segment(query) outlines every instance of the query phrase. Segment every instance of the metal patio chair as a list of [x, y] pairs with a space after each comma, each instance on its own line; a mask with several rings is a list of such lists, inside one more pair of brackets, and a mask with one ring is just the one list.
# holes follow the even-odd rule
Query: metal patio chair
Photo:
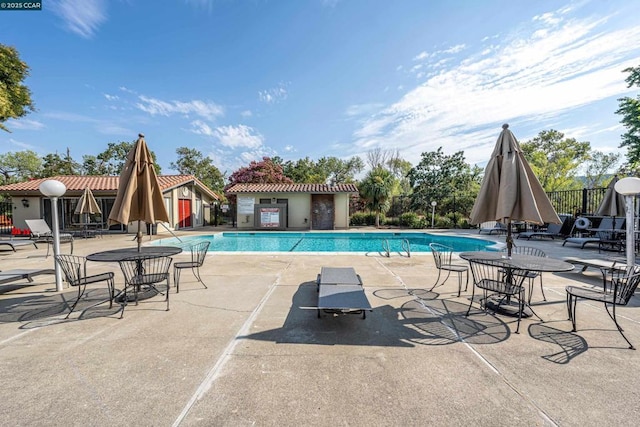
[[[456, 273], [458, 276], [458, 297], [460, 297], [462, 285], [462, 277], [466, 272], [465, 292], [467, 291], [469, 278], [468, 266], [463, 264], [459, 264], [452, 262], [453, 248], [436, 243], [432, 243], [429, 245], [433, 255], [435, 264], [438, 271], [438, 276], [434, 285], [429, 289], [429, 293], [438, 286], [443, 285], [450, 276], [452, 272]], [[447, 272], [446, 276], [441, 283], [439, 283], [442, 270]]]
[[81, 256], [67, 255], [56, 255], [55, 259], [62, 271], [66, 281], [70, 286], [78, 288], [78, 295], [69, 312], [66, 317], [67, 319], [75, 308], [85, 291], [88, 284], [106, 282], [108, 286], [110, 307], [111, 308], [113, 304], [115, 283], [114, 282], [114, 272], [109, 272], [92, 275], [87, 275], [86, 262], [86, 258]]
[[198, 281], [203, 285], [205, 289], [208, 289], [206, 285], [201, 278], [199, 268], [203, 265], [208, 249], [210, 245], [210, 241], [203, 241], [198, 243], [191, 245], [190, 249], [191, 253], [191, 261], [179, 262], [174, 263], [174, 283], [176, 287], [176, 292], [179, 293], [179, 282], [181, 270], [190, 268]]
[[515, 269], [506, 262], [499, 260], [490, 260], [470, 259], [469, 262], [471, 269], [474, 285], [472, 289], [472, 294], [466, 316], [469, 315], [475, 294], [476, 287], [483, 291], [483, 297], [480, 302], [481, 307], [486, 311], [487, 306], [486, 303], [488, 298], [494, 294], [498, 294], [500, 299], [496, 307], [496, 312], [504, 300], [510, 300], [511, 297], [515, 297], [518, 302], [518, 321], [515, 333], [519, 333], [520, 320], [521, 320], [525, 305], [525, 289], [522, 285], [526, 277], [526, 270]]
[[[626, 306], [636, 290], [640, 282], [640, 266], [635, 265], [621, 269], [612, 268], [609, 272], [610, 275], [609, 284], [601, 290], [597, 290], [574, 286], [566, 286], [568, 315], [572, 323], [572, 331], [576, 332], [576, 310], [578, 298], [594, 301], [598, 301], [603, 303], [608, 315], [614, 322], [618, 331], [629, 345], [629, 349], [636, 349], [624, 334], [622, 328], [617, 321], [616, 312], [616, 306]], [[613, 310], [608, 309], [610, 304]]]
[[[528, 299], [527, 301], [530, 305], [534, 286], [534, 282], [537, 277], [541, 278], [540, 279], [540, 286], [542, 295], [545, 302], [546, 300], [546, 296], [544, 292], [542, 280], [542, 276], [541, 272], [535, 271], [527, 271], [526, 279], [529, 279], [529, 288]], [[512, 249], [512, 254], [518, 254], [535, 256], [542, 257], [547, 257], [546, 253], [542, 250], [537, 248], [524, 246], [514, 246]], [[507, 252], [507, 249], [503, 249], [503, 252]]]
[[121, 319], [123, 316], [125, 307], [129, 301], [128, 291], [133, 290], [133, 300], [138, 306], [139, 297], [139, 293], [143, 290], [157, 294], [163, 294], [156, 286], [162, 282], [166, 282], [166, 295], [165, 299], [167, 304], [166, 310], [169, 311], [169, 307], [170, 269], [172, 261], [172, 257], [149, 254], [145, 255], [142, 254], [129, 257], [119, 262], [120, 267], [123, 273], [125, 280], [125, 285], [123, 290], [118, 297], [122, 306]]

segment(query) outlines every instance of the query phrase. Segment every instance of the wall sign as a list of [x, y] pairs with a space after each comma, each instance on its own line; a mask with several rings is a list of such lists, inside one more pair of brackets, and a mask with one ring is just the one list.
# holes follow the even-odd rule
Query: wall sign
[[255, 201], [253, 197], [238, 197], [238, 214], [245, 214], [245, 215], [249, 214], [249, 215], [254, 213], [254, 205]]
[[260, 208], [260, 226], [265, 228], [280, 227], [280, 208]]

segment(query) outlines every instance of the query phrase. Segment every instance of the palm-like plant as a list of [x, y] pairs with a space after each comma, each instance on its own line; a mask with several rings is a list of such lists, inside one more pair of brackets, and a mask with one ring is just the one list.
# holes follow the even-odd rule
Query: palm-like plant
[[391, 172], [381, 167], [375, 167], [369, 172], [363, 180], [360, 186], [360, 192], [361, 196], [366, 202], [367, 208], [376, 213], [375, 227], [379, 227], [380, 223], [380, 213], [385, 212], [388, 208], [388, 204], [394, 184], [394, 177]]

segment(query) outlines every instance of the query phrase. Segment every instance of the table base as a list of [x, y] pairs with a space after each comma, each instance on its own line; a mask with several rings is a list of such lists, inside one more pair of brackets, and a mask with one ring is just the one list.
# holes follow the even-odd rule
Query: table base
[[[511, 301], [510, 302], [504, 301], [501, 304], [498, 299], [492, 298], [488, 298], [485, 303], [485, 307], [499, 314], [512, 317], [518, 317], [519, 308], [519, 304], [517, 302]], [[525, 304], [522, 314], [522, 318], [527, 318], [533, 316], [533, 311]]]

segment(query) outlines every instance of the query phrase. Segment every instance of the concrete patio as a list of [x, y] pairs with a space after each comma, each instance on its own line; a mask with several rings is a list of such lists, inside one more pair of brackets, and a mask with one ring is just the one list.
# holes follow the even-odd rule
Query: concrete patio
[[[209, 289], [204, 289], [187, 270], [182, 275], [179, 294], [172, 288], [170, 312], [159, 296], [129, 307], [120, 321], [117, 305], [108, 308], [106, 286], [96, 285], [68, 320], [66, 301], [74, 299], [75, 288], [56, 293], [53, 275], [37, 276], [32, 284], [0, 293], [0, 354], [2, 378], [0, 424], [16, 426], [99, 425], [121, 426], [364, 425], [493, 425], [632, 426], [638, 425], [640, 392], [640, 352], [629, 350], [602, 305], [581, 301], [578, 306], [578, 331], [573, 334], [566, 314], [565, 285], [601, 286], [601, 276], [598, 270], [543, 275], [547, 302], [542, 301], [538, 281], [533, 294], [534, 308], [544, 322], [535, 318], [523, 319], [519, 334], [515, 334], [516, 319], [482, 313], [477, 306], [465, 317], [472, 287], [458, 298], [456, 278], [428, 293], [437, 275], [431, 254], [386, 257], [357, 255], [209, 255], [201, 271]], [[353, 266], [364, 281], [365, 291], [374, 309], [364, 320], [357, 316], [316, 316], [316, 311], [299, 308], [317, 304], [315, 279], [322, 266]], [[44, 245], [0, 252], [0, 271], [15, 268], [53, 268]], [[515, 240], [516, 244], [541, 247], [551, 257], [606, 257], [595, 249], [562, 247], [559, 240]], [[129, 235], [113, 235], [76, 241], [74, 254], [84, 255], [103, 250], [134, 245]], [[619, 309], [619, 320], [631, 342], [640, 347], [640, 299], [636, 295], [628, 306]], [[123, 286], [118, 264], [90, 263], [90, 272], [116, 271], [116, 287]], [[504, 237], [469, 232], [471, 236], [504, 242]]]

